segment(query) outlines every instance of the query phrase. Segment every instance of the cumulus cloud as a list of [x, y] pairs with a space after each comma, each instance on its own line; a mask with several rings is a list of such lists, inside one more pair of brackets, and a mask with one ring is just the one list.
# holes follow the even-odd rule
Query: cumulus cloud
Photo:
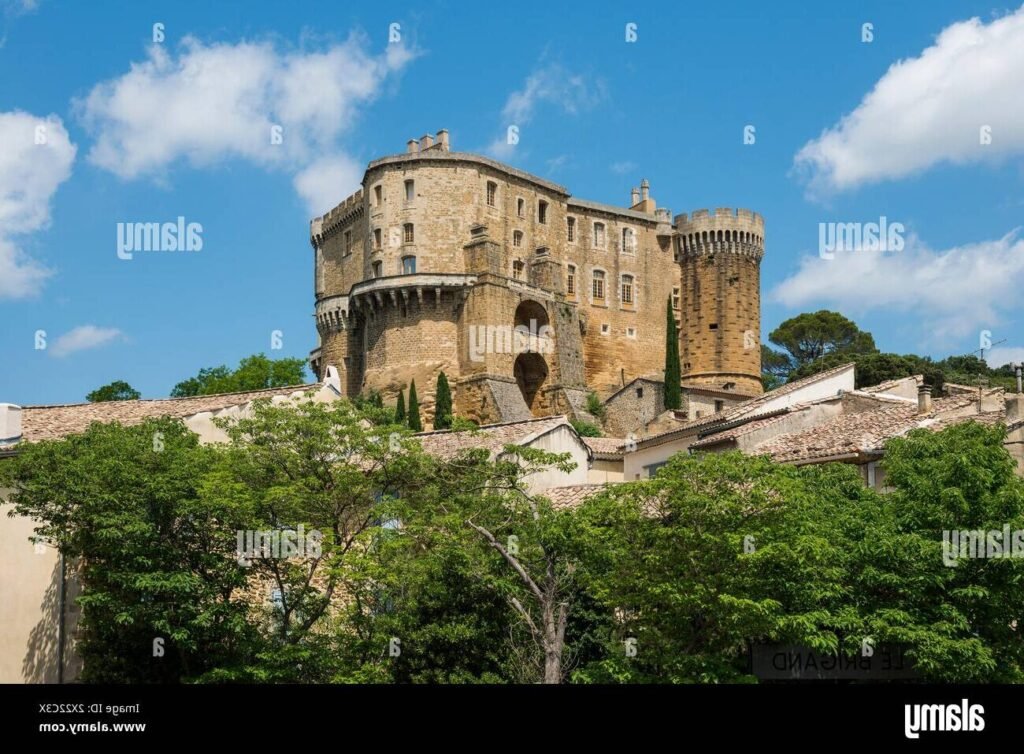
[[20, 111], [0, 113], [0, 205], [0, 298], [21, 298], [37, 295], [50, 271], [27, 255], [19, 243], [19, 237], [47, 227], [51, 218], [51, 200], [57, 189], [70, 175], [76, 151], [60, 119], [53, 115], [42, 118]]
[[[881, 181], [907, 176], [944, 162], [959, 164], [1002, 160], [1024, 152], [1024, 20], [1024, 7], [986, 25], [976, 18], [950, 25], [939, 34], [934, 44], [918, 56], [894, 63], [855, 109], [802, 148], [795, 157], [795, 168], [807, 179], [811, 194], [827, 194]], [[982, 128], [990, 128], [991, 144], [982, 144]]]
[[293, 182], [296, 190], [306, 203], [311, 215], [320, 216], [357, 190], [361, 184], [364, 165], [343, 154], [337, 154], [329, 157], [321, 158], [298, 173]]
[[387, 79], [407, 66], [415, 53], [400, 44], [390, 44], [382, 54], [371, 54], [364, 36], [355, 34], [321, 52], [279, 50], [272, 42], [205, 43], [193, 37], [185, 37], [176, 53], [157, 43], [150, 47], [145, 60], [132, 64], [129, 72], [95, 86], [85, 97], [75, 101], [75, 111], [96, 139], [88, 154], [89, 161], [126, 179], [161, 174], [180, 160], [201, 167], [226, 159], [240, 158], [265, 167], [299, 171], [309, 168], [321, 153], [336, 154], [339, 141], [349, 130], [363, 107], [378, 95]]
[[925, 338], [934, 342], [946, 341], [995, 327], [1006, 315], [1020, 312], [1019, 293], [1024, 285], [1024, 241], [1016, 231], [1001, 238], [934, 252], [914, 236], [908, 236], [904, 250], [897, 253], [864, 251], [836, 252], [833, 259], [806, 257], [801, 260], [797, 272], [772, 289], [771, 299], [790, 307], [825, 304], [853, 314], [881, 310], [891, 313], [906, 312], [926, 323]]
[[573, 72], [558, 63], [542, 63], [528, 75], [522, 87], [508, 96], [502, 110], [503, 134], [488, 146], [487, 153], [499, 159], [507, 159], [515, 150], [515, 144], [509, 144], [506, 132], [509, 126], [520, 128], [531, 122], [542, 105], [549, 105], [568, 115], [576, 115], [593, 109], [605, 99], [607, 94], [604, 82], [599, 79], [591, 79], [582, 74]]
[[53, 345], [49, 349], [50, 356], [62, 358], [77, 352], [98, 347], [122, 338], [124, 334], [117, 328], [103, 328], [92, 325], [84, 325], [75, 328], [57, 338]]

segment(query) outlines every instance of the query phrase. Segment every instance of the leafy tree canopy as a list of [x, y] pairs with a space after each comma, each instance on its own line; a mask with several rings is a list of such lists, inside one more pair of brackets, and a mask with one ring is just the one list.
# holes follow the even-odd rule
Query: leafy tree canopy
[[302, 384], [305, 379], [306, 362], [300, 358], [270, 359], [262, 353], [243, 358], [236, 369], [232, 370], [223, 365], [216, 367], [200, 369], [198, 375], [178, 383], [171, 392], [171, 397], [185, 397], [256, 390]]
[[86, 401], [93, 402], [119, 401], [126, 400], [138, 400], [142, 395], [127, 382], [118, 380], [108, 384], [90, 392], [86, 397]]

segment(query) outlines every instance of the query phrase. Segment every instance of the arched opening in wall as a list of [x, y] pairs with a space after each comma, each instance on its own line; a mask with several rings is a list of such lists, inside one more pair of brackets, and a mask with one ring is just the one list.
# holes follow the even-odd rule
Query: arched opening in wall
[[514, 364], [514, 378], [532, 415], [540, 415], [540, 391], [548, 375], [547, 365], [542, 355], [534, 352], [518, 354]]

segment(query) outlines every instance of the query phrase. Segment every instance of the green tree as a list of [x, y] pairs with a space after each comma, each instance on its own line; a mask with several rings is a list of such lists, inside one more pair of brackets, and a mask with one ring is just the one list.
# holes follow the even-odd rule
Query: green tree
[[448, 381], [445, 374], [442, 370], [438, 375], [435, 393], [435, 411], [433, 423], [433, 427], [435, 430], [451, 428], [452, 422], [452, 398]]
[[395, 413], [395, 420], [396, 424], [405, 425], [407, 424], [407, 420], [404, 395], [403, 391], [400, 388], [396, 404]]
[[855, 364], [855, 387], [859, 389], [876, 385], [886, 381], [922, 374], [925, 382], [938, 392], [942, 389], [945, 377], [941, 367], [927, 358], [910, 355], [901, 355], [886, 353], [843, 354], [833, 353], [815, 361], [806, 363], [792, 372], [789, 377], [793, 381], [851, 362]]
[[772, 349], [762, 344], [761, 351], [762, 385], [765, 390], [772, 390], [784, 384], [794, 370], [792, 360], [787, 354]]
[[408, 424], [410, 429], [415, 432], [419, 432], [423, 431], [422, 421], [420, 415], [419, 406], [415, 384], [415, 379], [411, 381], [410, 388], [408, 411]]
[[870, 333], [860, 330], [854, 322], [836, 312], [821, 310], [813, 313], [804, 313], [783, 322], [769, 335], [769, 340], [784, 351], [794, 369], [833, 353], [848, 354], [877, 352], [873, 338]]
[[681, 377], [679, 351], [679, 341], [674, 312], [672, 306], [672, 301], [670, 297], [667, 301], [666, 314], [666, 341], [664, 379], [665, 409], [679, 409], [681, 405]]
[[86, 400], [90, 402], [123, 401], [121, 400], [136, 400], [140, 398], [141, 394], [125, 381], [116, 381], [101, 387], [91, 392], [86, 396]]
[[35, 534], [54, 543], [77, 572], [83, 590], [77, 600], [82, 609], [77, 644], [83, 660], [82, 681], [102, 683], [165, 683], [195, 680], [214, 670], [241, 667], [258, 642], [255, 627], [246, 618], [249, 606], [237, 597], [246, 588], [246, 575], [233, 558], [237, 530], [246, 528], [246, 516], [227, 499], [202, 498], [199, 487], [215, 462], [215, 450], [199, 445], [197, 436], [176, 420], [150, 420], [133, 427], [94, 423], [83, 434], [21, 446], [19, 454], [0, 465], [4, 486], [12, 489], [13, 510], [38, 522]]
[[201, 369], [198, 375], [178, 383], [171, 391], [171, 397], [185, 397], [235, 392], [251, 391], [302, 384], [305, 378], [305, 360], [298, 358], [269, 359], [262, 353], [243, 358], [235, 370], [222, 366]]

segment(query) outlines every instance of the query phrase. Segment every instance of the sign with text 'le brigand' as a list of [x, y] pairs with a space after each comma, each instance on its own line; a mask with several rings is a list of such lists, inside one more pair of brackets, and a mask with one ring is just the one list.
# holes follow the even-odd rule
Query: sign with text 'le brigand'
[[868, 681], [911, 680], [919, 678], [900, 646], [880, 645], [867, 652], [851, 655], [825, 654], [799, 645], [763, 644], [752, 647], [752, 674], [761, 680], [788, 680], [795, 681], [818, 680], [857, 680]]

